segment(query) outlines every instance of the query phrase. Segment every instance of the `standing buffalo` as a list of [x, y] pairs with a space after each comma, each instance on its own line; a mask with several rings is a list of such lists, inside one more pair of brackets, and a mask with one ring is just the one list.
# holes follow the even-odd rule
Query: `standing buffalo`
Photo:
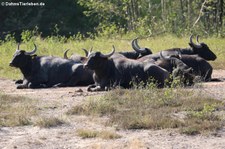
[[120, 86], [124, 88], [129, 88], [132, 86], [132, 82], [133, 80], [136, 84], [137, 83], [143, 82], [144, 84], [149, 80], [147, 79], [152, 78], [158, 83], [158, 87], [163, 87], [164, 85], [164, 81], [169, 78], [169, 73], [165, 70], [153, 64], [148, 63], [144, 63], [124, 57], [110, 57], [114, 54], [115, 50], [114, 45], [113, 47], [113, 51], [109, 54], [105, 55], [100, 52], [95, 52], [90, 54], [86, 63], [83, 67], [93, 70], [94, 72], [93, 79], [94, 77], [95, 84], [91, 85], [88, 87], [88, 91], [94, 91], [107, 90], [111, 88], [113, 88], [117, 86]]
[[83, 69], [83, 65], [81, 64], [74, 63], [74, 61], [61, 58], [57, 57], [45, 56], [38, 56], [34, 55], [37, 49], [36, 45], [34, 45], [35, 47], [31, 52], [27, 52], [19, 49], [19, 44], [18, 46], [11, 62], [10, 61], [10, 66], [15, 67], [20, 69], [24, 77], [24, 79], [21, 83], [21, 84], [17, 86], [18, 89], [29, 88], [42, 88], [56, 86], [61, 87], [66, 86], [85, 85], [92, 84], [93, 82], [92, 76], [92, 72], [89, 71], [85, 69]]

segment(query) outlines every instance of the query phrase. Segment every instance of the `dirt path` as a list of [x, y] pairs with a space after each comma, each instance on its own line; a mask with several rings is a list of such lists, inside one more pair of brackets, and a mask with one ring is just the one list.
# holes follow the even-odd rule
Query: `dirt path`
[[[10, 149], [13, 148], [23, 149], [30, 148], [47, 148], [51, 149], [60, 148], [103, 148], [101, 149], [110, 148], [144, 148], [169, 149], [173, 148], [177, 149], [184, 148], [194, 148], [198, 149], [205, 148], [225, 149], [225, 129], [221, 130], [216, 136], [200, 136], [202, 135], [192, 136], [182, 135], [177, 133], [173, 130], [115, 130], [115, 128], [107, 127], [103, 124], [101, 119], [94, 118], [83, 116], [66, 116], [65, 113], [73, 105], [82, 103], [91, 96], [96, 98], [105, 92], [95, 93], [86, 92], [86, 87], [67, 88], [45, 89], [38, 89], [34, 90], [30, 89], [22, 90], [16, 90], [13, 80], [0, 79], [0, 92], [12, 95], [23, 95], [39, 101], [41, 107], [46, 107], [41, 112], [47, 116], [54, 116], [61, 117], [68, 122], [64, 125], [52, 128], [41, 128], [34, 126], [12, 127], [0, 127], [0, 148]], [[211, 96], [220, 100], [225, 100], [225, 70], [215, 70], [212, 77], [220, 78], [223, 82], [213, 82], [200, 84], [201, 91], [203, 91]], [[112, 140], [106, 140], [98, 138], [88, 139], [83, 139], [77, 136], [76, 131], [80, 128], [98, 130], [107, 130], [114, 131], [123, 137]]]

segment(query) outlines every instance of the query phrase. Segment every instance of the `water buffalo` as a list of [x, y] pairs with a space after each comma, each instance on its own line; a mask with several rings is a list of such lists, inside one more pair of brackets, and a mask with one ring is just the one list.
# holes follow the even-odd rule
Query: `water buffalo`
[[[190, 47], [188, 48], [175, 48], [164, 50], [162, 50], [163, 55], [167, 56], [174, 55], [176, 54], [178, 50], [182, 53], [180, 54], [192, 55], [196, 55], [203, 58], [203, 59], [208, 60], [215, 60], [217, 57], [209, 48], [206, 43], [199, 43], [198, 39], [198, 35], [196, 39], [196, 40], [198, 44], [193, 43], [192, 39], [193, 37], [193, 35], [191, 35], [190, 38], [190, 44], [189, 42]], [[145, 56], [141, 58], [140, 57], [140, 61], [143, 61], [147, 59], [151, 59], [156, 60], [160, 58], [160, 52], [157, 53]], [[136, 42], [135, 44], [137, 44]]]
[[19, 68], [23, 74], [24, 78], [23, 82], [17, 86], [18, 89], [29, 88], [43, 88], [55, 86], [61, 87], [66, 86], [87, 85], [93, 83], [92, 72], [83, 68], [83, 64], [80, 64], [74, 63], [74, 61], [61, 58], [57, 57], [47, 56], [40, 56], [34, 55], [37, 49], [36, 45], [34, 45], [35, 47], [31, 52], [27, 52], [19, 49], [19, 43], [18, 46], [11, 62], [10, 61], [10, 66], [12, 67]]
[[192, 67], [190, 67], [184, 63], [181, 59], [181, 53], [178, 53], [178, 55], [164, 57], [161, 51], [160, 53], [160, 59], [154, 62], [155, 64], [167, 70], [172, 76], [172, 78], [173, 80], [178, 78], [179, 79], [181, 84], [186, 85], [192, 85], [194, 82], [195, 76], [194, 71]]
[[187, 65], [188, 65], [188, 66], [193, 68], [193, 72], [196, 76], [200, 76], [201, 77], [201, 81], [207, 81], [205, 82], [211, 81], [212, 78], [211, 77], [213, 70], [213, 69], [209, 62], [208, 62], [204, 59], [203, 58], [198, 56], [199, 55], [190, 55], [182, 54], [181, 58], [179, 59], [182, 61]]
[[85, 49], [83, 48], [81, 49], [85, 52], [85, 56], [81, 56], [77, 54], [73, 54], [68, 58], [67, 53], [69, 50], [69, 49], [64, 52], [64, 57], [65, 59], [70, 59], [77, 63], [85, 63], [87, 59], [88, 53], [92, 51], [92, 47], [91, 50], [89, 52]]
[[108, 89], [116, 87], [116, 86], [120, 86], [124, 88], [129, 88], [133, 85], [131, 83], [132, 81], [138, 84], [138, 83], [142, 82], [145, 84], [149, 78], [153, 78], [158, 84], [158, 87], [163, 87], [164, 85], [164, 81], [169, 77], [169, 73], [164, 69], [157, 66], [155, 64], [138, 62], [138, 61], [126, 58], [127, 57], [110, 57], [114, 54], [115, 50], [114, 46], [113, 45], [113, 50], [110, 54], [105, 55], [100, 52], [95, 52], [90, 54], [87, 61], [84, 65], [84, 67], [93, 70], [94, 72], [93, 79], [94, 77], [95, 84], [88, 86], [88, 91], [95, 91], [108, 90]]
[[137, 38], [133, 40], [132, 41], [132, 47], [134, 51], [130, 52], [118, 52], [118, 53], [123, 55], [127, 58], [133, 59], [137, 59], [144, 56], [151, 54], [152, 54], [152, 51], [148, 48], [141, 48], [137, 45], [136, 41], [137, 43]]
[[[172, 57], [168, 59], [162, 58], [162, 51], [161, 53], [161, 58], [154, 62], [155, 63], [161, 67], [169, 71], [169, 72], [173, 71], [173, 67], [176, 68], [180, 68], [180, 71], [185, 70], [184, 72], [190, 72], [189, 75], [190, 76], [199, 76], [201, 79], [201, 81], [211, 81], [211, 77], [213, 69], [211, 65], [204, 59], [203, 58], [198, 56], [199, 55], [191, 55], [183, 54], [179, 54], [179, 57]], [[192, 68], [191, 71], [186, 71], [191, 69], [188, 68]], [[187, 73], [186, 74], [187, 76]]]

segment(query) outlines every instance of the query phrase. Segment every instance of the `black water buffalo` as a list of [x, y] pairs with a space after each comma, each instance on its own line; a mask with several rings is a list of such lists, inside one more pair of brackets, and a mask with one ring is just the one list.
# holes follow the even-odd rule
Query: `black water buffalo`
[[[211, 81], [211, 77], [213, 69], [211, 65], [204, 59], [203, 58], [196, 55], [179, 54], [179, 56], [177, 57], [172, 57], [167, 59], [163, 58], [162, 57], [162, 51], [161, 54], [161, 58], [156, 61], [154, 61], [154, 63], [165, 69], [170, 72], [174, 71], [173, 70], [173, 68], [179, 68], [181, 70], [178, 72], [182, 72], [182, 71], [191, 78], [193, 77], [191, 76], [199, 76], [201, 81]], [[175, 73], [176, 71], [177, 73], [178, 69], [176, 69]]]
[[152, 51], [148, 48], [140, 48], [137, 44], [137, 38], [133, 40], [132, 41], [132, 47], [134, 51], [126, 52], [117, 52], [120, 54], [126, 57], [127, 58], [133, 59], [137, 59], [144, 56], [152, 54]]
[[90, 51], [85, 50], [87, 49], [82, 48], [82, 49], [85, 53], [85, 56], [81, 56], [77, 54], [73, 54], [68, 58], [67, 53], [69, 50], [69, 49], [64, 52], [64, 57], [65, 59], [70, 59], [77, 63], [85, 63], [87, 59], [88, 53], [92, 51], [92, 47]]
[[132, 86], [131, 82], [139, 83], [141, 82], [146, 83], [149, 78], [153, 78], [158, 83], [158, 87], [163, 87], [164, 83], [165, 80], [169, 77], [169, 73], [164, 69], [160, 68], [160, 67], [150, 63], [145, 63], [139, 62], [135, 60], [129, 59], [125, 57], [116, 57], [112, 58], [111, 56], [115, 53], [115, 49], [113, 46], [113, 51], [109, 54], [105, 55], [100, 52], [96, 52], [92, 53], [88, 56], [88, 59], [84, 66], [86, 68], [93, 70], [94, 72], [93, 79], [94, 77], [95, 84], [88, 86], [88, 91], [94, 91], [107, 90], [111, 88], [113, 88], [117, 86], [120, 86], [124, 88], [129, 88]]
[[[175, 48], [164, 50], [162, 50], [163, 55], [167, 56], [174, 55], [179, 51], [182, 53], [180, 54], [192, 55], [196, 55], [203, 58], [203, 59], [208, 60], [215, 60], [217, 57], [209, 48], [206, 43], [199, 43], [198, 39], [198, 35], [196, 39], [196, 40], [198, 44], [193, 43], [192, 38], [194, 36], [190, 36], [190, 44], [189, 42], [190, 47], [188, 48]], [[140, 61], [143, 61], [147, 59], [151, 59], [156, 60], [160, 58], [160, 52], [157, 53], [145, 56], [141, 58], [140, 57]]]
[[179, 78], [182, 84], [187, 85], [192, 85], [194, 83], [195, 75], [193, 68], [186, 65], [181, 59], [180, 61], [181, 55], [181, 54], [176, 55], [172, 56], [173, 55], [165, 57], [164, 57], [161, 51], [160, 53], [160, 59], [154, 62], [155, 64], [167, 70], [172, 76], [171, 80], [172, 79], [174, 79]]
[[180, 59], [182, 61], [187, 65], [188, 65], [188, 66], [193, 68], [193, 72], [196, 76], [200, 76], [201, 77], [201, 81], [207, 81], [205, 82], [211, 81], [212, 77], [211, 77], [213, 70], [213, 69], [209, 62], [208, 62], [204, 59], [203, 58], [196, 55], [185, 55], [183, 53]]
[[43, 88], [55, 86], [60, 87], [69, 86], [84, 85], [88, 85], [93, 83], [92, 72], [83, 68], [83, 64], [80, 64], [74, 63], [74, 61], [61, 58], [57, 57], [45, 56], [40, 56], [32, 55], [36, 52], [37, 48], [35, 44], [35, 48], [30, 52], [27, 52], [23, 50], [19, 50], [19, 44], [18, 46], [11, 62], [10, 61], [10, 66], [15, 67], [20, 69], [24, 77], [24, 79], [22, 83], [17, 86], [18, 89], [29, 88]]

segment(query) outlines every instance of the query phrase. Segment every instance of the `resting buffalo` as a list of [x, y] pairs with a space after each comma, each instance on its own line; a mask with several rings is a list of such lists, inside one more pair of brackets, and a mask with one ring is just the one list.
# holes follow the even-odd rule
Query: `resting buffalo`
[[152, 52], [149, 48], [140, 48], [137, 44], [137, 38], [133, 40], [132, 41], [132, 47], [134, 51], [130, 52], [117, 52], [120, 54], [126, 57], [127, 58], [133, 59], [137, 59], [144, 56], [145, 56], [153, 53]]
[[[176, 54], [178, 50], [182, 53], [180, 54], [192, 55], [196, 55], [203, 58], [203, 59], [208, 60], [215, 60], [217, 58], [215, 54], [211, 51], [207, 45], [208, 44], [203, 43], [199, 43], [198, 39], [198, 35], [196, 39], [196, 40], [198, 44], [193, 43], [192, 38], [194, 36], [190, 36], [190, 44], [189, 42], [190, 48], [175, 48], [164, 50], [162, 52], [164, 56], [176, 55], [174, 54]], [[143, 61], [147, 59], [151, 59], [156, 60], [160, 58], [160, 52], [157, 53], [145, 56], [141, 58], [140, 57], [140, 61]]]
[[95, 84], [91, 85], [88, 87], [88, 91], [94, 91], [107, 90], [111, 88], [113, 88], [117, 86], [120, 86], [124, 88], [129, 88], [132, 86], [131, 82], [133, 81], [138, 84], [138, 83], [142, 82], [145, 84], [149, 78], [153, 78], [158, 84], [158, 87], [163, 87], [164, 83], [165, 80], [169, 78], [169, 73], [165, 70], [153, 64], [139, 62], [135, 60], [129, 59], [125, 57], [116, 57], [112, 58], [111, 56], [115, 53], [115, 49], [113, 46], [113, 51], [109, 54], [105, 55], [100, 52], [96, 52], [92, 53], [88, 56], [88, 59], [84, 66], [86, 68], [93, 70], [94, 72], [93, 79], [94, 77]]
[[73, 54], [69, 57], [71, 58], [68, 58], [67, 53], [69, 50], [69, 49], [64, 52], [64, 58], [66, 59], [70, 59], [77, 63], [85, 63], [87, 59], [88, 53], [92, 51], [92, 47], [91, 50], [89, 52], [85, 49], [84, 48], [82, 49], [85, 53], [85, 56], [81, 56], [77, 54]]
[[[190, 76], [199, 76], [201, 79], [201, 81], [210, 81], [213, 69], [211, 65], [204, 59], [203, 58], [196, 55], [194, 55], [180, 54], [179, 57], [175, 58], [176, 57], [172, 57], [166, 60], [165, 58], [161, 58], [154, 62], [156, 63], [156, 64], [165, 69], [169, 71], [169, 72], [173, 71], [173, 67], [178, 68], [182, 68], [179, 70], [186, 70], [183, 72], [190, 72], [189, 75]], [[188, 68], [192, 68], [191, 71], [186, 71], [191, 69]], [[162, 56], [162, 53], [161, 54]]]
[[172, 56], [166, 57], [163, 56], [162, 52], [160, 52], [160, 59], [154, 62], [155, 64], [165, 69], [172, 75], [172, 79], [174, 79], [179, 78], [182, 84], [187, 85], [192, 85], [194, 82], [195, 76], [193, 68], [188, 66], [181, 60], [180, 61], [181, 55], [181, 54], [176, 55]]
[[201, 77], [201, 81], [211, 81], [211, 77], [213, 69], [211, 65], [204, 59], [203, 58], [196, 55], [182, 55], [180, 59], [182, 61], [187, 65], [188, 65], [188, 66], [193, 68], [193, 72], [196, 76], [200, 76]]
[[61, 58], [57, 57], [45, 56], [40, 56], [32, 55], [36, 52], [37, 48], [35, 44], [35, 48], [30, 52], [27, 52], [19, 49], [19, 44], [18, 46], [11, 62], [10, 61], [10, 66], [15, 67], [20, 69], [24, 77], [24, 80], [19, 83], [23, 83], [17, 86], [18, 89], [29, 88], [42, 88], [55, 86], [60, 87], [67, 86], [86, 85], [91, 84], [93, 83], [92, 72], [89, 71], [85, 69], [83, 69], [83, 65], [81, 64], [74, 63], [74, 61]]

